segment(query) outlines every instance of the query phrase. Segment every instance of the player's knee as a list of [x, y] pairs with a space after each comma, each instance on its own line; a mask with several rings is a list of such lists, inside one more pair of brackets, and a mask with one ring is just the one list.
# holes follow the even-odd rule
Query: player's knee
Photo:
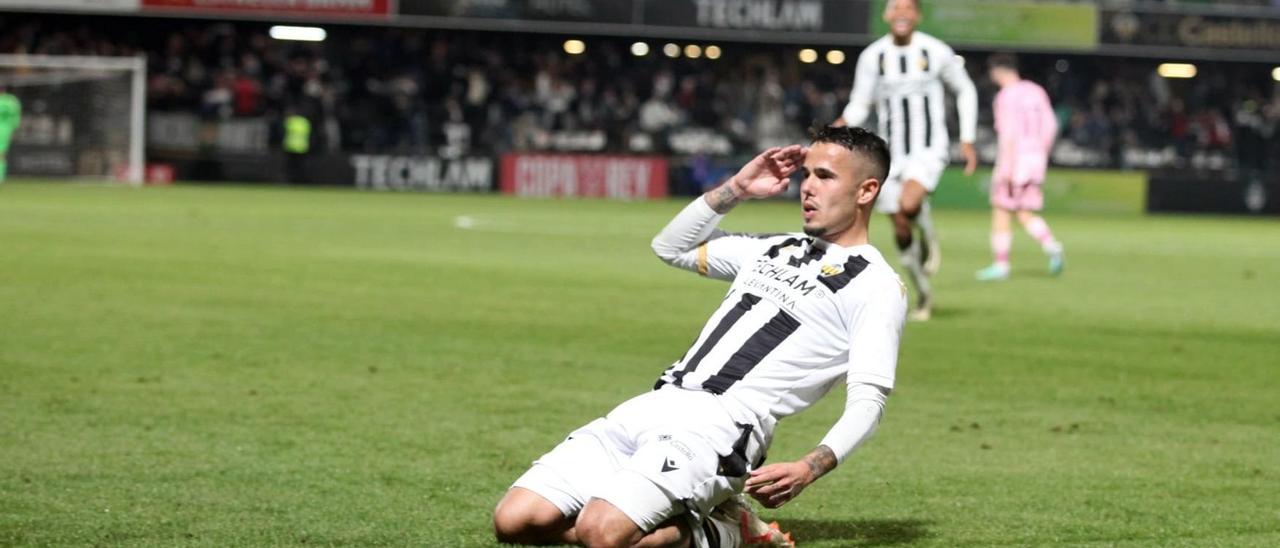
[[583, 546], [590, 548], [628, 548], [632, 546], [633, 541], [629, 535], [622, 534], [615, 530], [611, 530], [607, 528], [597, 528], [595, 529], [588, 529], [588, 533], [579, 532], [578, 537]]
[[916, 200], [908, 200], [904, 199], [899, 206], [899, 213], [907, 220], [913, 219], [918, 216], [922, 208], [922, 201]]
[[540, 523], [537, 515], [515, 504], [503, 502], [494, 510], [493, 523], [495, 537], [499, 543], [514, 544], [534, 544], [538, 542], [541, 535], [551, 524]]
[[494, 510], [493, 523], [495, 537], [498, 542], [510, 544], [521, 543], [528, 537], [529, 524], [526, 517], [516, 510], [510, 508], [510, 505], [501, 504]]
[[604, 512], [596, 511], [589, 507], [580, 514], [575, 526], [575, 530], [579, 540], [584, 546], [596, 548], [629, 547], [633, 541], [631, 531], [615, 525]]

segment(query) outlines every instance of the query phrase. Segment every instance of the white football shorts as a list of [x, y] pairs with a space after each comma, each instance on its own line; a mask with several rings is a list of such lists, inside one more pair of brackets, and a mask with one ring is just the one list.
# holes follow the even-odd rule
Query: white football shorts
[[911, 180], [919, 182], [930, 194], [935, 191], [948, 162], [947, 157], [935, 154], [922, 154], [911, 155], [901, 160], [894, 160], [891, 164], [890, 172], [876, 201], [876, 210], [881, 213], [888, 214], [895, 214], [899, 209], [902, 189], [905, 182]]
[[[533, 466], [512, 485], [535, 492], [555, 505], [566, 516], [575, 516], [592, 497], [606, 500], [627, 515], [642, 531], [649, 532], [672, 517], [689, 514], [695, 524], [719, 503], [742, 489], [749, 470], [761, 460], [760, 438], [751, 434], [751, 429], [735, 422], [714, 394], [670, 386], [635, 397], [618, 406], [605, 417], [597, 419], [570, 434], [568, 438], [534, 462]], [[734, 469], [733, 462], [744, 463], [745, 468]]]

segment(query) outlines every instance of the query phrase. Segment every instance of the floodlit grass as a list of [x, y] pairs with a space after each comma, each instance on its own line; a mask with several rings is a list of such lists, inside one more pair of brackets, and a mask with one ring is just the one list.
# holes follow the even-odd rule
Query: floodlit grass
[[[574, 428], [643, 390], [682, 352], [727, 286], [665, 267], [649, 252], [648, 241], [683, 202], [522, 201], [498, 196], [401, 195], [282, 188], [190, 187], [136, 189], [53, 184], [5, 184], [0, 196], [0, 545], [487, 545], [491, 507], [525, 466]], [[1068, 247], [1066, 276], [1048, 278], [1039, 251], [1019, 234], [1011, 282], [980, 286], [971, 273], [988, 262], [985, 213], [940, 212], [945, 258], [935, 321], [907, 327], [898, 384], [875, 440], [781, 511], [767, 512], [807, 546], [924, 545], [1020, 545], [1280, 546], [1280, 222], [1231, 218], [1060, 216], [1048, 219]], [[797, 459], [819, 440], [843, 404], [838, 392], [815, 409], [781, 423], [771, 458]], [[794, 230], [800, 215], [792, 203], [752, 203], [738, 208], [725, 223], [731, 230]], [[887, 221], [875, 221], [875, 240], [891, 258]]]

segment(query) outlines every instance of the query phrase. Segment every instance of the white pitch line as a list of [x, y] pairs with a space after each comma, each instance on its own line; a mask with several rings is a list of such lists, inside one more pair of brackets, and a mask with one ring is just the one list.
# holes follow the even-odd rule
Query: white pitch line
[[462, 230], [514, 234], [560, 235], [578, 236], [588, 233], [595, 235], [642, 235], [648, 231], [634, 227], [623, 227], [613, 226], [605, 228], [576, 228], [560, 225], [548, 224], [547, 220], [536, 220], [532, 219], [525, 221], [510, 219], [499, 220], [488, 218], [481, 218], [475, 215], [458, 215], [453, 220], [453, 227]]

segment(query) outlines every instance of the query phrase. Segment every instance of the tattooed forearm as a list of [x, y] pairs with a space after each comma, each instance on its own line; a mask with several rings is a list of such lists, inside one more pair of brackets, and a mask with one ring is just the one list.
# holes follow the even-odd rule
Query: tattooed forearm
[[809, 467], [815, 479], [819, 478], [835, 468], [838, 464], [838, 460], [832, 450], [824, 445], [820, 445], [806, 455], [803, 460]]
[[711, 209], [720, 214], [725, 214], [738, 204], [742, 199], [738, 192], [734, 189], [734, 182], [731, 180], [705, 194], [706, 200]]

